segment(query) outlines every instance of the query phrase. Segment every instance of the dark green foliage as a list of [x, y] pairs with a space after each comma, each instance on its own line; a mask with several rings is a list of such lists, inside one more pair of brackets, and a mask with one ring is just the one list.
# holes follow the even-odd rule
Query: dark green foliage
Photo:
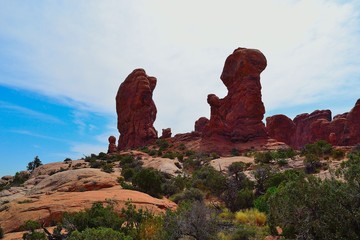
[[348, 155], [348, 161], [346, 161], [342, 162], [341, 167], [338, 171], [337, 173], [342, 175], [346, 179], [348, 183], [359, 187], [360, 185], [360, 152], [354, 153], [356, 152], [353, 152]]
[[24, 232], [22, 239], [27, 240], [47, 240], [46, 234], [44, 232], [40, 232], [34, 231], [35, 232], [25, 233]]
[[272, 156], [272, 158], [276, 160], [277, 159], [283, 159], [292, 158], [297, 155], [295, 151], [291, 148], [287, 148], [285, 149], [279, 149], [275, 151], [271, 152]]
[[197, 201], [202, 202], [204, 198], [204, 195], [201, 190], [200, 190], [196, 188], [191, 188], [179, 193], [174, 195], [173, 197], [173, 201], [178, 204], [184, 201], [188, 201], [192, 202]]
[[42, 165], [42, 163], [38, 156], [36, 156], [32, 162], [29, 162], [27, 166], [27, 170], [32, 171], [36, 168]]
[[164, 139], [158, 139], [156, 142], [156, 143], [161, 150], [164, 150], [168, 148], [169, 147], [169, 143]]
[[16, 172], [16, 173], [13, 180], [11, 184], [11, 186], [18, 186], [22, 184], [29, 179], [30, 175], [29, 173], [22, 171], [24, 172]]
[[311, 176], [309, 177], [291, 181], [284, 185], [279, 187], [278, 191], [269, 198], [269, 225], [275, 234], [275, 227], [280, 226], [283, 230], [283, 234], [286, 238], [295, 239], [360, 239], [360, 202], [359, 189], [346, 183], [340, 182], [334, 179], [321, 181], [320, 179]]
[[92, 208], [80, 212], [74, 213], [64, 213], [63, 224], [64, 228], [70, 233], [76, 230], [81, 232], [88, 228], [95, 228], [100, 227], [111, 228], [115, 230], [120, 230], [124, 220], [119, 217], [114, 211], [113, 207], [111, 205], [104, 207], [102, 203], [94, 203]]
[[101, 169], [103, 171], [107, 173], [111, 173], [114, 172], [113, 168], [113, 164], [109, 163], [104, 163], [106, 164], [102, 164]]
[[266, 165], [260, 165], [254, 170], [253, 174], [256, 181], [255, 182], [256, 196], [261, 195], [265, 193], [266, 191], [266, 185], [265, 185], [268, 178], [270, 177], [271, 173], [270, 167]]
[[269, 207], [268, 202], [270, 197], [272, 196], [277, 192], [278, 188], [276, 187], [272, 187], [268, 188], [265, 194], [258, 197], [254, 202], [254, 207], [258, 209], [259, 211], [264, 212], [268, 214], [269, 212]]
[[126, 203], [126, 208], [121, 209], [121, 216], [122, 214], [124, 221], [125, 219], [125, 223], [121, 230], [123, 232], [127, 235], [131, 236], [135, 239], [136, 239], [139, 233], [140, 227], [141, 224], [148, 219], [155, 217], [151, 214], [151, 213], [146, 210], [145, 211], [141, 209], [137, 210], [135, 206], [129, 202]]
[[258, 152], [255, 154], [255, 158], [254, 159], [255, 163], [267, 164], [271, 162], [273, 159], [271, 152], [267, 151], [268, 152]]
[[323, 140], [321, 140], [311, 144], [306, 144], [303, 148], [301, 152], [302, 155], [306, 155], [310, 154], [314, 155], [318, 157], [323, 157], [327, 155], [330, 155], [332, 151], [332, 145]]
[[164, 223], [165, 239], [170, 240], [175, 240], [180, 239], [184, 237], [191, 237], [198, 240], [207, 240], [216, 239], [216, 234], [218, 230], [218, 224], [214, 210], [208, 207], [202, 202], [194, 202], [192, 203], [187, 203], [180, 205], [176, 212], [172, 212], [168, 211], [164, 218]]
[[240, 153], [238, 149], [234, 148], [231, 150], [231, 155], [234, 156], [240, 156]]
[[223, 191], [225, 190], [226, 184], [226, 177], [212, 167], [210, 166], [203, 166], [198, 170], [193, 173], [192, 182], [192, 186], [204, 191], [212, 194], [215, 196], [220, 196]]
[[307, 154], [306, 155], [304, 161], [305, 168], [305, 172], [309, 174], [318, 172], [322, 165], [318, 156], [314, 154], [309, 153]]
[[72, 232], [71, 236], [67, 239], [72, 240], [121, 240], [132, 240], [133, 238], [129, 236], [127, 236], [123, 233], [114, 230], [110, 228], [105, 228], [101, 227], [99, 228], [89, 228], [81, 232], [77, 231]]
[[247, 169], [247, 165], [245, 163], [241, 162], [235, 162], [231, 164], [230, 164], [228, 168], [228, 171], [230, 176], [234, 175], [235, 178], [238, 179], [241, 172], [245, 171]]
[[333, 149], [331, 152], [331, 156], [335, 159], [339, 160], [344, 158], [345, 156], [345, 152], [343, 150], [339, 149]]
[[41, 227], [40, 223], [37, 222], [32, 220], [28, 220], [19, 228], [23, 230], [29, 231], [28, 233], [24, 233], [23, 235], [23, 239], [28, 240], [45, 240], [47, 239], [45, 233], [36, 231], [36, 230], [41, 228]]
[[124, 178], [127, 181], [131, 180], [134, 175], [135, 175], [135, 170], [132, 168], [126, 168], [122, 170], [121, 174]]
[[226, 182], [225, 189], [221, 196], [221, 198], [224, 202], [226, 206], [230, 211], [234, 212], [242, 209], [251, 207], [254, 196], [253, 195], [253, 182], [250, 181], [243, 172], [239, 172], [231, 176]]
[[185, 188], [186, 187], [190, 185], [190, 180], [187, 178], [179, 175], [177, 176], [172, 178], [162, 184], [162, 189], [164, 194], [168, 196], [182, 192]]
[[177, 157], [176, 153], [172, 152], [167, 152], [161, 156], [164, 158], [175, 159], [176, 155]]
[[132, 184], [138, 188], [139, 190], [149, 194], [150, 195], [155, 197], [159, 197], [162, 195], [162, 191], [161, 186], [165, 181], [162, 174], [158, 171], [154, 169], [150, 168], [144, 168], [135, 173], [134, 177], [132, 179]]
[[106, 160], [108, 157], [108, 155], [106, 153], [102, 152], [101, 151], [98, 155], [98, 158], [102, 160]]
[[276, 162], [280, 167], [284, 166], [288, 164], [288, 161], [285, 159], [277, 159]]

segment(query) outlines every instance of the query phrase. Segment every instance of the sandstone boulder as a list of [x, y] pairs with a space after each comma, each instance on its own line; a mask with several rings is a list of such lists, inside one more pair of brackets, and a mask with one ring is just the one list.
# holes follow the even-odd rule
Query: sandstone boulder
[[108, 147], [108, 151], [106, 152], [110, 153], [114, 153], [117, 152], [116, 139], [116, 137], [112, 136], [111, 135], [108, 139], [109, 144]]

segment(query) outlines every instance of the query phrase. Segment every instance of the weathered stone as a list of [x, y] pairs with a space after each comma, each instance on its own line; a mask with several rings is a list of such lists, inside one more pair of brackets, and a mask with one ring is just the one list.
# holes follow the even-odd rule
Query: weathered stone
[[157, 138], [157, 132], [153, 125], [156, 118], [157, 110], [154, 102], [152, 98], [157, 81], [155, 77], [148, 76], [143, 69], [136, 69], [130, 74], [120, 86], [116, 98], [116, 107], [118, 118], [118, 125], [117, 125], [120, 135], [118, 146], [118, 150], [130, 149], [145, 145]]
[[259, 141], [268, 139], [267, 133], [264, 125], [262, 121], [265, 111], [263, 103], [261, 99], [261, 93], [260, 74], [265, 68], [267, 64], [265, 56], [258, 50], [252, 49], [238, 48], [227, 58], [224, 67], [221, 78], [229, 93], [222, 100], [213, 93], [208, 95], [207, 101], [211, 107], [211, 116], [209, 122], [203, 127], [203, 140], [208, 143], [212, 141], [217, 143], [222, 142], [230, 146], [239, 143], [245, 143], [253, 141]]
[[112, 136], [111, 135], [108, 139], [109, 143], [108, 148], [108, 153], [112, 153], [117, 152], [116, 139], [116, 137]]

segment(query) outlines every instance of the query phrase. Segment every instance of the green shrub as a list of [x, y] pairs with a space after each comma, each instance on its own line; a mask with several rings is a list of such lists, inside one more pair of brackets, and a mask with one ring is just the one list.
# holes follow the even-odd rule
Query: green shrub
[[24, 232], [22, 239], [27, 240], [46, 240], [49, 238], [47, 238], [45, 233], [44, 232], [40, 232], [34, 231], [35, 232], [25, 233]]
[[70, 233], [76, 230], [81, 232], [88, 228], [95, 228], [100, 227], [111, 228], [115, 230], [120, 230], [124, 220], [119, 217], [114, 211], [113, 207], [111, 205], [104, 207], [102, 203], [94, 203], [91, 208], [86, 210], [74, 213], [65, 213], [63, 219], [63, 225], [66, 230]]
[[277, 164], [281, 167], [284, 166], [288, 164], [288, 161], [285, 159], [278, 159], [276, 160]]
[[77, 231], [72, 232], [69, 238], [67, 239], [72, 240], [102, 240], [106, 239], [107, 240], [132, 240], [133, 238], [129, 236], [125, 236], [124, 233], [119, 232], [109, 228], [99, 227], [101, 228], [88, 228], [81, 232]]
[[160, 197], [162, 194], [161, 184], [164, 182], [162, 174], [158, 171], [154, 169], [150, 168], [145, 168], [135, 173], [134, 177], [132, 179], [132, 184], [137, 187], [139, 188], [139, 190], [149, 194], [150, 195], [156, 197]]
[[279, 187], [278, 191], [269, 198], [269, 216], [268, 221], [273, 233], [276, 233], [275, 226], [280, 226], [283, 230], [284, 237], [288, 239], [360, 239], [360, 233], [359, 229], [360, 223], [360, 199], [358, 186], [353, 186], [349, 184], [332, 179], [323, 181], [312, 176], [307, 176], [309, 177], [289, 182]]
[[109, 163], [105, 163], [107, 164], [102, 164], [101, 169], [103, 172], [110, 173], [114, 172], [113, 168], [113, 164]]
[[217, 171], [211, 166], [204, 166], [197, 170], [193, 173], [192, 180], [192, 186], [200, 189], [206, 192], [210, 192], [212, 194], [216, 196], [220, 196], [221, 194], [225, 189], [226, 185], [226, 177], [222, 175], [219, 171]]
[[191, 188], [179, 193], [174, 195], [172, 198], [173, 201], [178, 204], [184, 201], [192, 201], [190, 202], [198, 201], [202, 202], [204, 198], [204, 195], [201, 190], [200, 190], [196, 188]]
[[164, 194], [169, 196], [175, 194], [182, 192], [184, 189], [190, 185], [190, 182], [188, 178], [179, 175], [177, 176], [172, 178], [162, 184], [162, 190]]
[[266, 164], [270, 163], [273, 159], [273, 157], [271, 153], [272, 152], [266, 151], [268, 152], [258, 152], [255, 154], [255, 158], [254, 159], [255, 163]]
[[128, 181], [132, 179], [132, 178], [135, 174], [135, 170], [132, 168], [124, 168], [126, 169], [122, 169], [121, 174], [124, 178], [124, 180]]
[[240, 156], [240, 153], [238, 149], [234, 148], [231, 150], [231, 155], [234, 156]]
[[41, 228], [40, 222], [39, 224], [38, 222], [31, 220], [27, 220], [21, 227], [20, 225], [20, 229], [25, 230], [30, 232], [28, 232], [23, 234], [23, 239], [30, 240], [46, 240], [47, 238], [45, 234], [46, 233], [36, 231], [36, 230]]
[[162, 157], [165, 158], [174, 159], [176, 157], [176, 153], [172, 152], [166, 152], [165, 155], [164, 153]]
[[30, 175], [28, 172], [23, 171], [21, 172], [16, 172], [16, 173], [13, 180], [11, 184], [11, 186], [18, 186], [22, 184], [29, 179]]
[[306, 155], [304, 161], [305, 168], [305, 172], [309, 174], [318, 172], [322, 165], [318, 156], [314, 154], [310, 154], [310, 153]]
[[161, 150], [164, 150], [168, 148], [169, 147], [169, 143], [164, 139], [158, 139], [156, 142], [156, 143]]
[[345, 152], [343, 150], [339, 149], [333, 149], [331, 152], [331, 156], [335, 159], [339, 160], [344, 158], [345, 156]]
[[332, 150], [332, 145], [323, 140], [321, 140], [311, 144], [306, 144], [301, 151], [302, 155], [310, 155], [308, 154], [314, 155], [318, 157], [323, 157], [327, 155], [330, 155]]
[[208, 240], [217, 239], [216, 233], [218, 232], [218, 223], [215, 212], [214, 210], [208, 207], [202, 202], [194, 202], [188, 203], [181, 204], [175, 212], [167, 211], [164, 217], [164, 224], [163, 228], [164, 232], [164, 239], [171, 240], [175, 240], [184, 238], [188, 237], [194, 237], [190, 239], [204, 240]]

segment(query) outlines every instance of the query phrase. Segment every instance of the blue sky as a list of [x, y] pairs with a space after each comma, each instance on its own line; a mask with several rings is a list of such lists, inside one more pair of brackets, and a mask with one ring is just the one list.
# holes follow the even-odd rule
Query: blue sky
[[30, 1], [10, 0], [0, 0], [0, 175], [12, 174], [24, 168], [37, 154], [44, 163], [63, 160], [68, 157], [76, 158], [106, 150], [108, 135], [117, 136], [115, 106], [115, 96], [119, 85], [132, 70], [139, 67], [144, 68], [149, 75], [157, 77], [158, 83], [153, 96], [158, 110], [155, 126], [160, 133], [162, 128], [172, 127], [173, 134], [192, 131], [195, 120], [202, 116], [209, 117], [209, 107], [206, 101], [207, 94], [214, 93], [221, 97], [225, 96], [226, 90], [219, 78], [226, 57], [237, 47], [259, 48], [267, 57], [268, 66], [262, 74], [263, 100], [267, 111], [266, 116], [281, 113], [294, 117], [298, 114], [319, 109], [331, 109], [335, 115], [349, 110], [360, 96], [360, 7], [358, 1], [312, 0], [228, 0], [221, 1], [159, 0], [148, 1], [94, 0]]

